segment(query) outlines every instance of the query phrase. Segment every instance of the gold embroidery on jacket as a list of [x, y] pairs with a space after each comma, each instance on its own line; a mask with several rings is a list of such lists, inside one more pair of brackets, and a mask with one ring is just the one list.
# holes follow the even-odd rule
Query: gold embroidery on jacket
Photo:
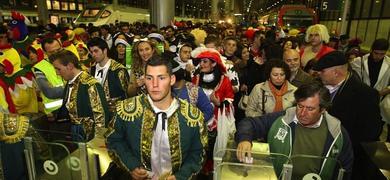
[[119, 117], [125, 121], [134, 121], [136, 118], [141, 117], [142, 114], [144, 110], [143, 104], [141, 104], [141, 96], [138, 96], [131, 98], [121, 101], [118, 102], [116, 106], [116, 110]]
[[[89, 86], [88, 91], [89, 97], [93, 115], [93, 118], [94, 124], [89, 122], [84, 124], [88, 126], [93, 125], [96, 127], [105, 127], [105, 113], [103, 109], [103, 105], [101, 101], [101, 97], [99, 95], [96, 85], [94, 85], [90, 87]], [[87, 127], [90, 128], [92, 127]], [[93, 127], [92, 128], [93, 130]]]
[[168, 125], [168, 136], [170, 148], [171, 158], [172, 170], [173, 172], [177, 172], [181, 166], [182, 159], [181, 140], [180, 142], [181, 136], [179, 124], [178, 111], [177, 109], [176, 112], [169, 118], [167, 123]]
[[29, 126], [29, 120], [27, 117], [8, 114], [0, 114], [0, 141], [4, 141], [4, 142], [9, 144], [19, 142], [25, 135], [28, 130]]
[[141, 142], [140, 140], [141, 146], [140, 144], [141, 150], [140, 149], [141, 155], [141, 161], [143, 165], [144, 163], [147, 167], [151, 167], [151, 163], [150, 165], [151, 159], [151, 151], [153, 136], [153, 126], [155, 122], [155, 117], [154, 113], [151, 109], [151, 107], [147, 107], [144, 111], [143, 116], [141, 132]]
[[179, 99], [180, 103], [180, 110], [182, 114], [185, 118], [189, 127], [193, 127], [200, 126], [203, 124], [204, 118], [203, 113], [197, 108], [193, 106], [186, 101], [181, 99]]

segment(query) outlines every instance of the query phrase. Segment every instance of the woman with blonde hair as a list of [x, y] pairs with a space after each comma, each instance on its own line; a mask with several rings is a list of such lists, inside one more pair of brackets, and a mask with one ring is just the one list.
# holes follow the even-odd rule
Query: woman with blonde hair
[[134, 43], [134, 45], [132, 51], [132, 63], [130, 77], [130, 82], [128, 88], [128, 95], [131, 97], [141, 94], [145, 92], [144, 83], [144, 72], [146, 63], [152, 56], [157, 55], [158, 55], [157, 50], [155, 44], [148, 40], [142, 39], [141, 40], [135, 39], [133, 43]]

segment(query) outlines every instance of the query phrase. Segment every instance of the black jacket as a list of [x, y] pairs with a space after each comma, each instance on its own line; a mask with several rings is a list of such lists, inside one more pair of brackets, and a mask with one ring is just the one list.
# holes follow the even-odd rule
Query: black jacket
[[382, 124], [379, 106], [379, 101], [380, 99], [378, 91], [370, 87], [363, 83], [358, 79], [354, 76], [350, 76], [340, 87], [340, 88], [333, 99], [332, 105], [328, 111], [331, 115], [339, 119], [348, 132], [351, 138], [352, 144], [357, 144], [361, 142], [367, 142], [378, 141], [382, 128]]

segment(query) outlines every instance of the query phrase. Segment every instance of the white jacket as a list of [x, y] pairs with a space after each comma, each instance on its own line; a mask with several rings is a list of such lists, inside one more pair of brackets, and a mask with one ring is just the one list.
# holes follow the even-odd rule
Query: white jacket
[[[371, 86], [369, 77], [368, 64], [368, 58], [370, 54], [367, 54], [362, 57], [358, 57], [354, 59], [351, 63], [352, 69], [357, 72], [357, 73], [363, 82], [369, 86]], [[387, 56], [385, 56], [379, 73], [378, 79], [376, 83], [373, 87], [379, 91], [380, 91], [390, 86], [390, 58]]]

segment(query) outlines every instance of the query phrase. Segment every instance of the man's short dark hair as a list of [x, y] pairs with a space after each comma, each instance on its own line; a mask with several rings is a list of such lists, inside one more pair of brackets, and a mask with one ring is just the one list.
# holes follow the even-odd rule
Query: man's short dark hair
[[170, 25], [168, 25], [167, 27], [166, 25], [166, 30], [171, 29], [173, 30], [171, 31], [175, 31], [174, 27]]
[[102, 39], [98, 37], [95, 37], [91, 39], [87, 44], [88, 48], [90, 48], [94, 46], [96, 46], [102, 50], [103, 52], [104, 48], [105, 50], [106, 48], [108, 53], [109, 48], [105, 40]]
[[124, 27], [128, 27], [131, 25], [127, 22], [120, 22], [119, 28], [120, 26], [120, 28]]
[[60, 44], [58, 45], [61, 45], [60, 41], [58, 39], [51, 37], [46, 37], [48, 38], [44, 38], [41, 44], [42, 44], [42, 48], [46, 53], [45, 44], [51, 44], [55, 41], [56, 41]]
[[147, 62], [145, 68], [145, 72], [146, 74], [146, 70], [148, 66], [153, 66], [151, 67], [159, 66], [163, 65], [164, 66], [167, 68], [167, 71], [169, 75], [173, 75], [172, 68], [172, 63], [168, 60], [166, 58], [162, 58], [162, 57], [158, 55], [155, 55], [151, 57]]
[[79, 60], [75, 54], [73, 52], [63, 49], [49, 56], [49, 60], [50, 60], [52, 64], [53, 62], [58, 60], [62, 65], [66, 66], [70, 63], [72, 63], [77, 69], [81, 69], [81, 64], [80, 66]]
[[265, 75], [266, 79], [269, 79], [273, 68], [280, 68], [284, 71], [285, 75], [286, 82], [287, 81], [290, 79], [291, 75], [291, 71], [288, 65], [281, 59], [271, 59], [266, 63], [265, 70]]
[[320, 108], [324, 108], [326, 109], [330, 107], [331, 105], [331, 97], [329, 91], [321, 82], [315, 81], [316, 82], [308, 83], [304, 84], [298, 87], [298, 89], [294, 92], [294, 96], [297, 103], [305, 100], [310, 97], [314, 97], [317, 93], [319, 95], [320, 101]]
[[225, 43], [230, 40], [235, 41], [237, 45], [238, 42], [236, 38], [232, 36], [228, 36], [224, 38], [224, 43]]
[[106, 29], [104, 30], [110, 31], [110, 26], [106, 24], [103, 25], [99, 27], [102, 29]]
[[216, 35], [208, 35], [205, 39], [204, 45], [205, 44], [206, 45], [212, 43], [213, 43], [217, 46], [219, 46], [220, 40]]
[[389, 48], [389, 41], [383, 38], [379, 39], [376, 39], [373, 43], [371, 47], [371, 50], [382, 50], [387, 51]]

